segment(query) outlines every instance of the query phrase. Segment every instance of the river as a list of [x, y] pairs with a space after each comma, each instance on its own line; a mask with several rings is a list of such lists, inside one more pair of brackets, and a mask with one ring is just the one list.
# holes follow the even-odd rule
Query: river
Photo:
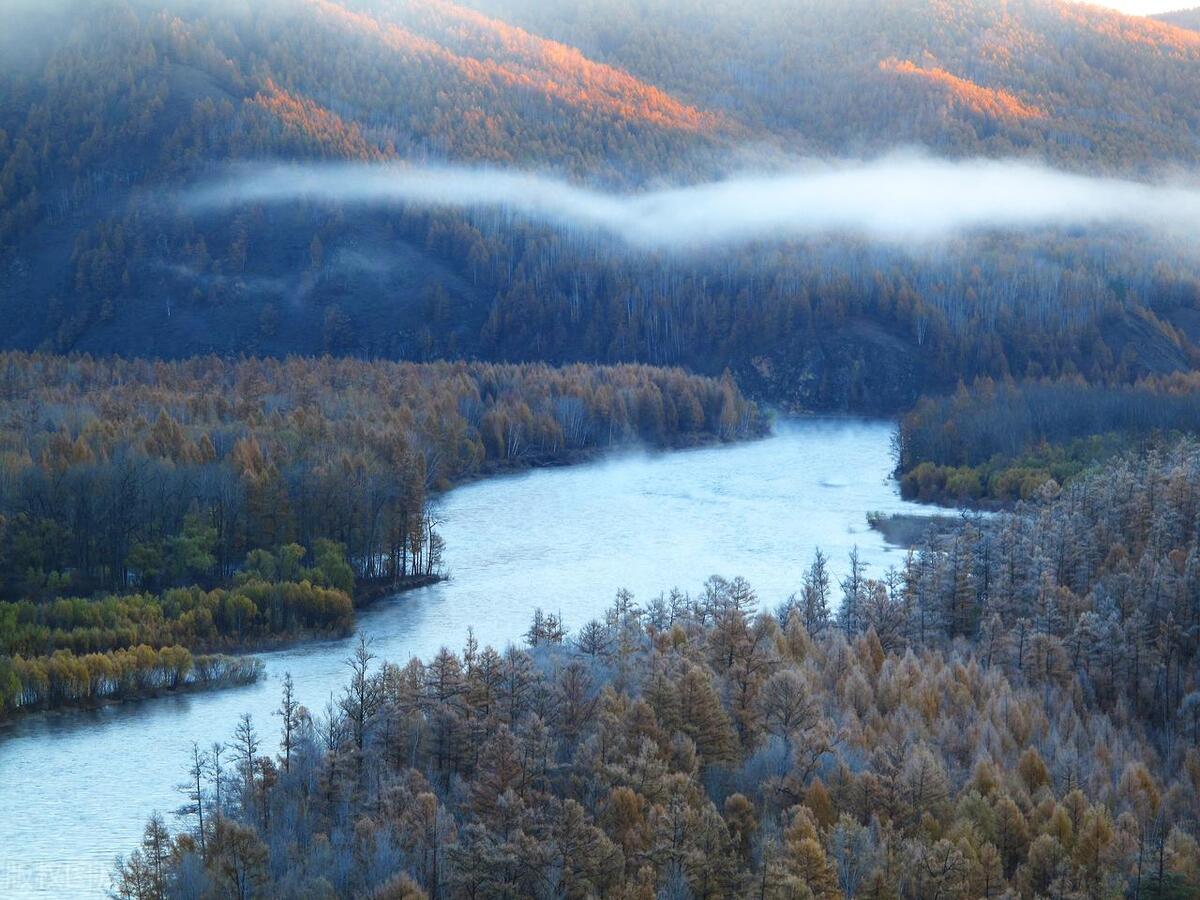
[[[460, 649], [469, 626], [482, 643], [504, 644], [521, 638], [536, 606], [561, 614], [568, 628], [577, 628], [602, 612], [622, 586], [644, 601], [675, 586], [695, 593], [709, 574], [745, 575], [769, 608], [799, 588], [801, 574], [818, 545], [831, 559], [832, 571], [839, 576], [854, 545], [875, 575], [904, 557], [866, 525], [867, 512], [923, 512], [925, 508], [902, 501], [890, 476], [892, 423], [852, 420], [786, 420], [768, 438], [750, 443], [656, 455], [626, 454], [575, 467], [541, 470], [483, 481], [451, 491], [440, 503], [450, 580], [379, 603], [358, 620], [378, 657], [399, 661], [432, 655], [443, 645]], [[284, 672], [292, 672], [300, 700], [316, 712], [344, 682], [351, 639], [317, 642], [263, 655], [267, 674], [257, 685], [115, 705], [94, 711], [30, 715], [0, 731], [0, 897], [98, 896], [104, 893], [114, 857], [137, 846], [146, 819], [157, 809], [176, 827], [173, 811], [184, 801], [174, 788], [183, 778], [190, 744], [229, 738], [241, 713], [251, 712], [267, 747], [274, 745], [278, 724], [272, 717]]]

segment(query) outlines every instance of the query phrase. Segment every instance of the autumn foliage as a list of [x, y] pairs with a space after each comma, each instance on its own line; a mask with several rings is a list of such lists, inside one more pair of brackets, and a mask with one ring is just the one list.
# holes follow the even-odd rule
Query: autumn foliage
[[394, 51], [409, 56], [415, 63], [445, 66], [471, 84], [529, 91], [626, 122], [687, 131], [717, 130], [723, 119], [682, 104], [662, 91], [612, 67], [592, 62], [574, 48], [541, 38], [463, 6], [443, 0], [405, 0], [364, 5], [377, 12], [375, 16], [355, 10], [355, 4], [340, 4], [325, 0], [307, 0], [311, 7], [324, 17], [344, 27], [368, 34]]
[[936, 67], [923, 67], [907, 60], [888, 59], [879, 62], [880, 71], [903, 79], [907, 78], [925, 82], [935, 91], [943, 95], [949, 103], [959, 105], [973, 113], [998, 119], [1039, 119], [1045, 117], [1045, 113], [1008, 92], [1000, 89], [986, 88]]

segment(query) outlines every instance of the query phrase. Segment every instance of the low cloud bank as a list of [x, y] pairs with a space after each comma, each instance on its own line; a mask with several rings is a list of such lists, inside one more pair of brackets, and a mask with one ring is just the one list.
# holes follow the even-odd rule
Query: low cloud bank
[[983, 230], [1022, 230], [1045, 227], [1131, 226], [1176, 233], [1200, 234], [1200, 185], [1183, 181], [1148, 183], [1071, 174], [1024, 162], [982, 160], [949, 161], [906, 155], [865, 162], [809, 163], [783, 173], [738, 176], [712, 183], [636, 194], [606, 193], [535, 174], [489, 169], [341, 164], [261, 166], [237, 169], [188, 193], [187, 202], [196, 210], [215, 210], [250, 203], [280, 203], [301, 200], [370, 205], [397, 203], [427, 207], [502, 210], [554, 226], [605, 232], [634, 246], [661, 249], [686, 249], [775, 238], [847, 233], [897, 243], [932, 242]]

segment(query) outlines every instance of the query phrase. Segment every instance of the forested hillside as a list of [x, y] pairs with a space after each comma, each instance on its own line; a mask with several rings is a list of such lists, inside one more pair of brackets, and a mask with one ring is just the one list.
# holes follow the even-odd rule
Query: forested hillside
[[1200, 32], [1200, 8], [1195, 8], [1160, 14], [1154, 17], [1158, 20], [1174, 26]]
[[1131, 385], [1095, 386], [1078, 377], [997, 383], [984, 378], [949, 395], [923, 398], [902, 420], [898, 444], [902, 492], [919, 500], [969, 503], [982, 500], [1006, 502], [1034, 497], [1050, 481], [1055, 489], [1099, 462], [1132, 448], [1164, 444], [1181, 434], [1200, 433], [1200, 380], [1195, 373], [1143, 379]]
[[627, 191], [692, 182], [810, 154], [859, 155], [916, 143], [941, 156], [1023, 156], [1082, 171], [1152, 177], [1159, 167], [1197, 162], [1200, 38], [1184, 30], [1051, 0], [1005, 4], [890, 0], [884, 4], [772, 2], [747, 19], [724, 4], [594, 4], [369, 0], [213, 4], [177, 0], [78, 0], [61, 4], [23, 4], [0, 42], [0, 310], [12, 324], [0, 341], [14, 348], [173, 357], [202, 353], [328, 353], [363, 357], [626, 362], [681, 365], [715, 376], [728, 368], [757, 395], [802, 407], [893, 411], [910, 405], [923, 390], [951, 388], [958, 379], [1080, 375], [1109, 382], [1193, 368], [1200, 336], [1200, 271], [1191, 248], [1127, 231], [1070, 230], [976, 235], [927, 253], [842, 236], [666, 255], [629, 250], [597, 235], [561, 232], [502, 214], [334, 203], [246, 204], [201, 214], [182, 200], [185, 187], [227, 174], [228, 163], [271, 160], [452, 162], [550, 170], [580, 183]]
[[619, 0], [579, 3], [568, 0], [467, 0], [473, 6], [578, 47], [591, 56], [623, 68], [705, 108], [726, 110], [748, 125], [788, 135], [819, 152], [864, 152], [913, 142], [950, 155], [1033, 153], [1070, 167], [1139, 168], [1169, 160], [1195, 162], [1200, 156], [1200, 90], [1194, 73], [1200, 58], [1200, 37], [1159, 21], [1126, 16], [1094, 6], [1048, 0], [960, 0], [950, 3], [927, 0], [768, 0], [754, 4], [753, 12], [716, 0]]
[[[1200, 452], [1187, 443], [1163, 455], [1126, 460], [1044, 503], [955, 531], [912, 555], [903, 570], [868, 580], [855, 564], [836, 592], [819, 555], [777, 614], [755, 611], [759, 600], [745, 580], [712, 578], [698, 597], [676, 592], [640, 603], [622, 591], [608, 614], [568, 637], [556, 617], [536, 613], [524, 647], [481, 648], [467, 635], [461, 654], [445, 649], [430, 660], [380, 661], [360, 642], [341, 701], [319, 714], [300, 708], [286, 686], [278, 723], [240, 721], [223, 763], [197, 748], [184, 790], [186, 826], [173, 837], [159, 818], [113, 876], [119, 897], [237, 891], [255, 895], [487, 898], [512, 896], [758, 898], [1192, 897], [1200, 890], [1197, 629], [1200, 619]], [[830, 615], [831, 594], [840, 594], [840, 612]]]
[[[624, 183], [660, 171], [702, 149], [727, 127], [721, 118], [687, 107], [652, 87], [564, 48], [443, 2], [344, 6], [319, 0], [242, 5], [81, 0], [19, 11], [7, 42], [31, 38], [0, 62], [0, 242], [4, 307], [23, 324], [7, 338], [9, 345], [174, 356], [210, 350], [377, 352], [411, 358], [454, 349], [459, 331], [474, 341], [488, 295], [467, 258], [448, 252], [422, 222], [375, 216], [347, 223], [342, 216], [300, 211], [268, 226], [253, 210], [215, 228], [198, 226], [184, 210], [159, 206], [176, 187], [231, 160], [432, 158], [558, 168]], [[362, 346], [363, 334], [383, 335], [380, 346]]]

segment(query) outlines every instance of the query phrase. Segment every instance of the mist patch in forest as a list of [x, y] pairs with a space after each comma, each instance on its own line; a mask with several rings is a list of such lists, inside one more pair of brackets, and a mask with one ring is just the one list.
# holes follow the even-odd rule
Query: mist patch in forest
[[613, 193], [576, 185], [547, 175], [499, 169], [360, 164], [244, 165], [189, 191], [185, 200], [193, 209], [210, 211], [248, 204], [278, 204], [299, 201], [360, 205], [404, 204], [412, 207], [499, 211], [557, 227], [606, 233], [640, 249], [686, 249], [837, 233], [902, 244], [939, 242], [972, 233], [1056, 228], [1133, 227], [1161, 233], [1179, 233], [1200, 227], [1200, 181], [1177, 176], [1152, 183], [1071, 173], [1028, 162], [1007, 160], [942, 160], [915, 154], [894, 154], [870, 161], [804, 162], [784, 172], [740, 175], [709, 183], [637, 193]]

